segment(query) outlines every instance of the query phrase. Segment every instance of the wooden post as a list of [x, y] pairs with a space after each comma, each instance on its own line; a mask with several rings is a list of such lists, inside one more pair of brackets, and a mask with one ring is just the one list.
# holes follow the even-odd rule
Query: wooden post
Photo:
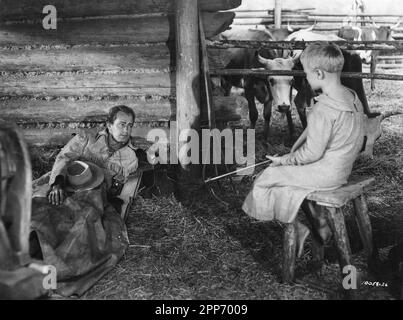
[[280, 30], [282, 22], [281, 21], [282, 2], [282, 1], [283, 0], [275, 0], [275, 7], [274, 13], [275, 28]]
[[[183, 159], [185, 155], [180, 154], [181, 147], [186, 142], [179, 142], [180, 133], [188, 129], [194, 129], [198, 130], [200, 125], [200, 90], [199, 75], [200, 71], [199, 56], [198, 4], [198, 1], [180, 0], [176, 0], [176, 20], [175, 24], [176, 38], [176, 76], [177, 126], [178, 138], [177, 145], [178, 159], [184, 169], [188, 169], [187, 165], [183, 164]], [[175, 141], [170, 142], [175, 144]]]
[[369, 264], [372, 263], [372, 259], [376, 259], [378, 255], [376, 251], [373, 246], [372, 226], [370, 220], [368, 213], [368, 209], [365, 197], [366, 196], [362, 195], [354, 200], [354, 204], [355, 216], [357, 222], [360, 235], [366, 254], [367, 258]]
[[289, 283], [294, 280], [295, 268], [296, 257], [297, 245], [297, 222], [295, 221], [291, 223], [286, 224], [284, 232], [283, 241], [283, 252], [282, 275], [282, 279], [284, 283]]

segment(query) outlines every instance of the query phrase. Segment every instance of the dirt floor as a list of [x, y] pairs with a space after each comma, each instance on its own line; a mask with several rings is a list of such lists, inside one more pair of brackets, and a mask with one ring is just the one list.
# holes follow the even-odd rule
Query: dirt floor
[[[282, 244], [283, 226], [275, 222], [259, 222], [248, 217], [239, 209], [252, 183], [252, 177], [245, 177], [236, 183], [234, 192], [224, 182], [225, 192], [220, 195], [225, 199], [230, 199], [233, 208], [226, 210], [201, 185], [189, 184], [176, 190], [169, 168], [157, 173], [157, 183], [155, 195], [151, 197], [141, 196], [137, 198], [127, 222], [130, 245], [125, 256], [117, 266], [84, 295], [82, 299], [287, 299], [341, 299], [341, 279], [334, 249], [328, 248], [326, 256], [326, 262], [320, 271], [312, 268], [309, 238], [303, 257], [297, 260], [296, 283], [291, 285], [281, 283]], [[403, 116], [394, 116], [383, 121], [383, 134], [376, 143], [374, 159], [358, 161], [354, 169], [355, 174], [376, 177], [376, 183], [368, 189], [368, 203], [375, 240], [380, 252], [381, 263], [375, 272], [369, 272], [364, 259], [356, 225], [351, 218], [351, 208], [347, 206], [347, 222], [353, 254], [354, 265], [360, 270], [359, 288], [355, 292], [355, 299], [399, 299], [399, 282], [388, 258], [390, 249], [403, 234], [403, 220], [400, 216], [403, 210]], [[375, 111], [403, 110], [403, 82], [376, 81], [376, 91], [370, 92], [369, 81], [365, 80], [365, 86], [371, 109]], [[290, 149], [284, 146], [287, 136], [286, 120], [275, 111], [272, 120], [269, 154], [285, 153]], [[56, 155], [57, 150], [32, 150], [34, 175], [39, 175], [48, 169], [47, 161]], [[256, 144], [256, 161], [262, 161], [266, 153], [261, 142]], [[257, 130], [257, 140], [262, 140], [263, 122], [260, 118]], [[299, 132], [303, 131], [295, 110], [293, 118]], [[403, 69], [395, 72], [403, 75]], [[372, 282], [379, 282], [378, 286]]]

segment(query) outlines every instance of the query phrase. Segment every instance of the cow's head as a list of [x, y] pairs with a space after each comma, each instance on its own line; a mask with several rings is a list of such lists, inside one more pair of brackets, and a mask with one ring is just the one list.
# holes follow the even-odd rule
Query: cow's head
[[[364, 27], [362, 30], [362, 35], [360, 40], [365, 41], [393, 41], [392, 32], [393, 30], [397, 29], [400, 24], [400, 20], [393, 26], [378, 26], [373, 20], [372, 26], [368, 27]], [[372, 55], [372, 50], [360, 50], [356, 52], [360, 55], [363, 64], [364, 63], [370, 64]]]
[[[269, 75], [267, 79], [273, 99], [273, 105], [277, 107], [278, 112], [285, 112], [290, 110], [291, 104], [291, 95], [293, 76], [283, 76]], [[256, 56], [260, 64], [262, 64], [266, 70], [292, 70], [294, 63], [294, 59], [290, 58], [282, 58], [268, 59], [261, 57], [256, 51]]]

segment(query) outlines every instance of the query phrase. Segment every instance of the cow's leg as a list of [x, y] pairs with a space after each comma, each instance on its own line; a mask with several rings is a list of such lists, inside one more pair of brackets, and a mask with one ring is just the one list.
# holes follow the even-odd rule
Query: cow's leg
[[264, 117], [265, 121], [264, 130], [264, 137], [266, 141], [268, 140], [270, 132], [270, 124], [272, 109], [272, 99], [270, 99], [264, 103]]
[[[370, 72], [371, 74], [375, 74], [376, 73], [377, 57], [378, 55], [374, 52], [376, 51], [372, 51], [371, 56]], [[371, 79], [371, 91], [374, 91], [375, 89], [375, 79]]]
[[224, 91], [224, 96], [229, 96], [231, 91], [232, 86], [231, 81], [229, 81], [226, 77], [222, 76], [221, 79], [221, 86]]
[[290, 142], [292, 146], [293, 140], [295, 137], [295, 130], [292, 118], [291, 111], [292, 110], [287, 110], [286, 113], [287, 120], [290, 136]]
[[254, 91], [253, 89], [246, 87], [245, 90], [245, 96], [248, 102], [249, 115], [250, 121], [250, 126], [253, 130], [255, 128], [258, 117], [258, 112], [256, 107]]
[[302, 125], [304, 129], [305, 129], [307, 125], [306, 110], [307, 105], [305, 100], [303, 96], [300, 92], [298, 92], [294, 100], [295, 105]]
[[[342, 78], [342, 84], [354, 90], [357, 94], [363, 106], [364, 112], [369, 118], [379, 117], [380, 113], [371, 113], [368, 103], [363, 85], [362, 79], [356, 79]], [[351, 60], [350, 71], [353, 72], [362, 72], [362, 64], [361, 59], [358, 54], [353, 54]], [[347, 70], [342, 69], [346, 72]]]

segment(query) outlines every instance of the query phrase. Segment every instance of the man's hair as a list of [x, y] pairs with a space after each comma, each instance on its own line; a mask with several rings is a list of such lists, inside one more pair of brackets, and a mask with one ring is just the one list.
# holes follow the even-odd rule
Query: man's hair
[[117, 113], [120, 112], [122, 112], [128, 115], [131, 115], [134, 123], [135, 118], [135, 114], [133, 110], [127, 106], [123, 105], [119, 105], [112, 107], [109, 111], [109, 112], [107, 120], [108, 123], [113, 124], [115, 121], [117, 117]]
[[315, 43], [308, 46], [305, 49], [302, 53], [300, 59], [302, 63], [306, 65], [311, 69], [320, 69], [325, 71], [331, 73], [341, 72], [344, 64], [344, 57], [340, 49], [337, 45], [324, 42], [326, 43]]

